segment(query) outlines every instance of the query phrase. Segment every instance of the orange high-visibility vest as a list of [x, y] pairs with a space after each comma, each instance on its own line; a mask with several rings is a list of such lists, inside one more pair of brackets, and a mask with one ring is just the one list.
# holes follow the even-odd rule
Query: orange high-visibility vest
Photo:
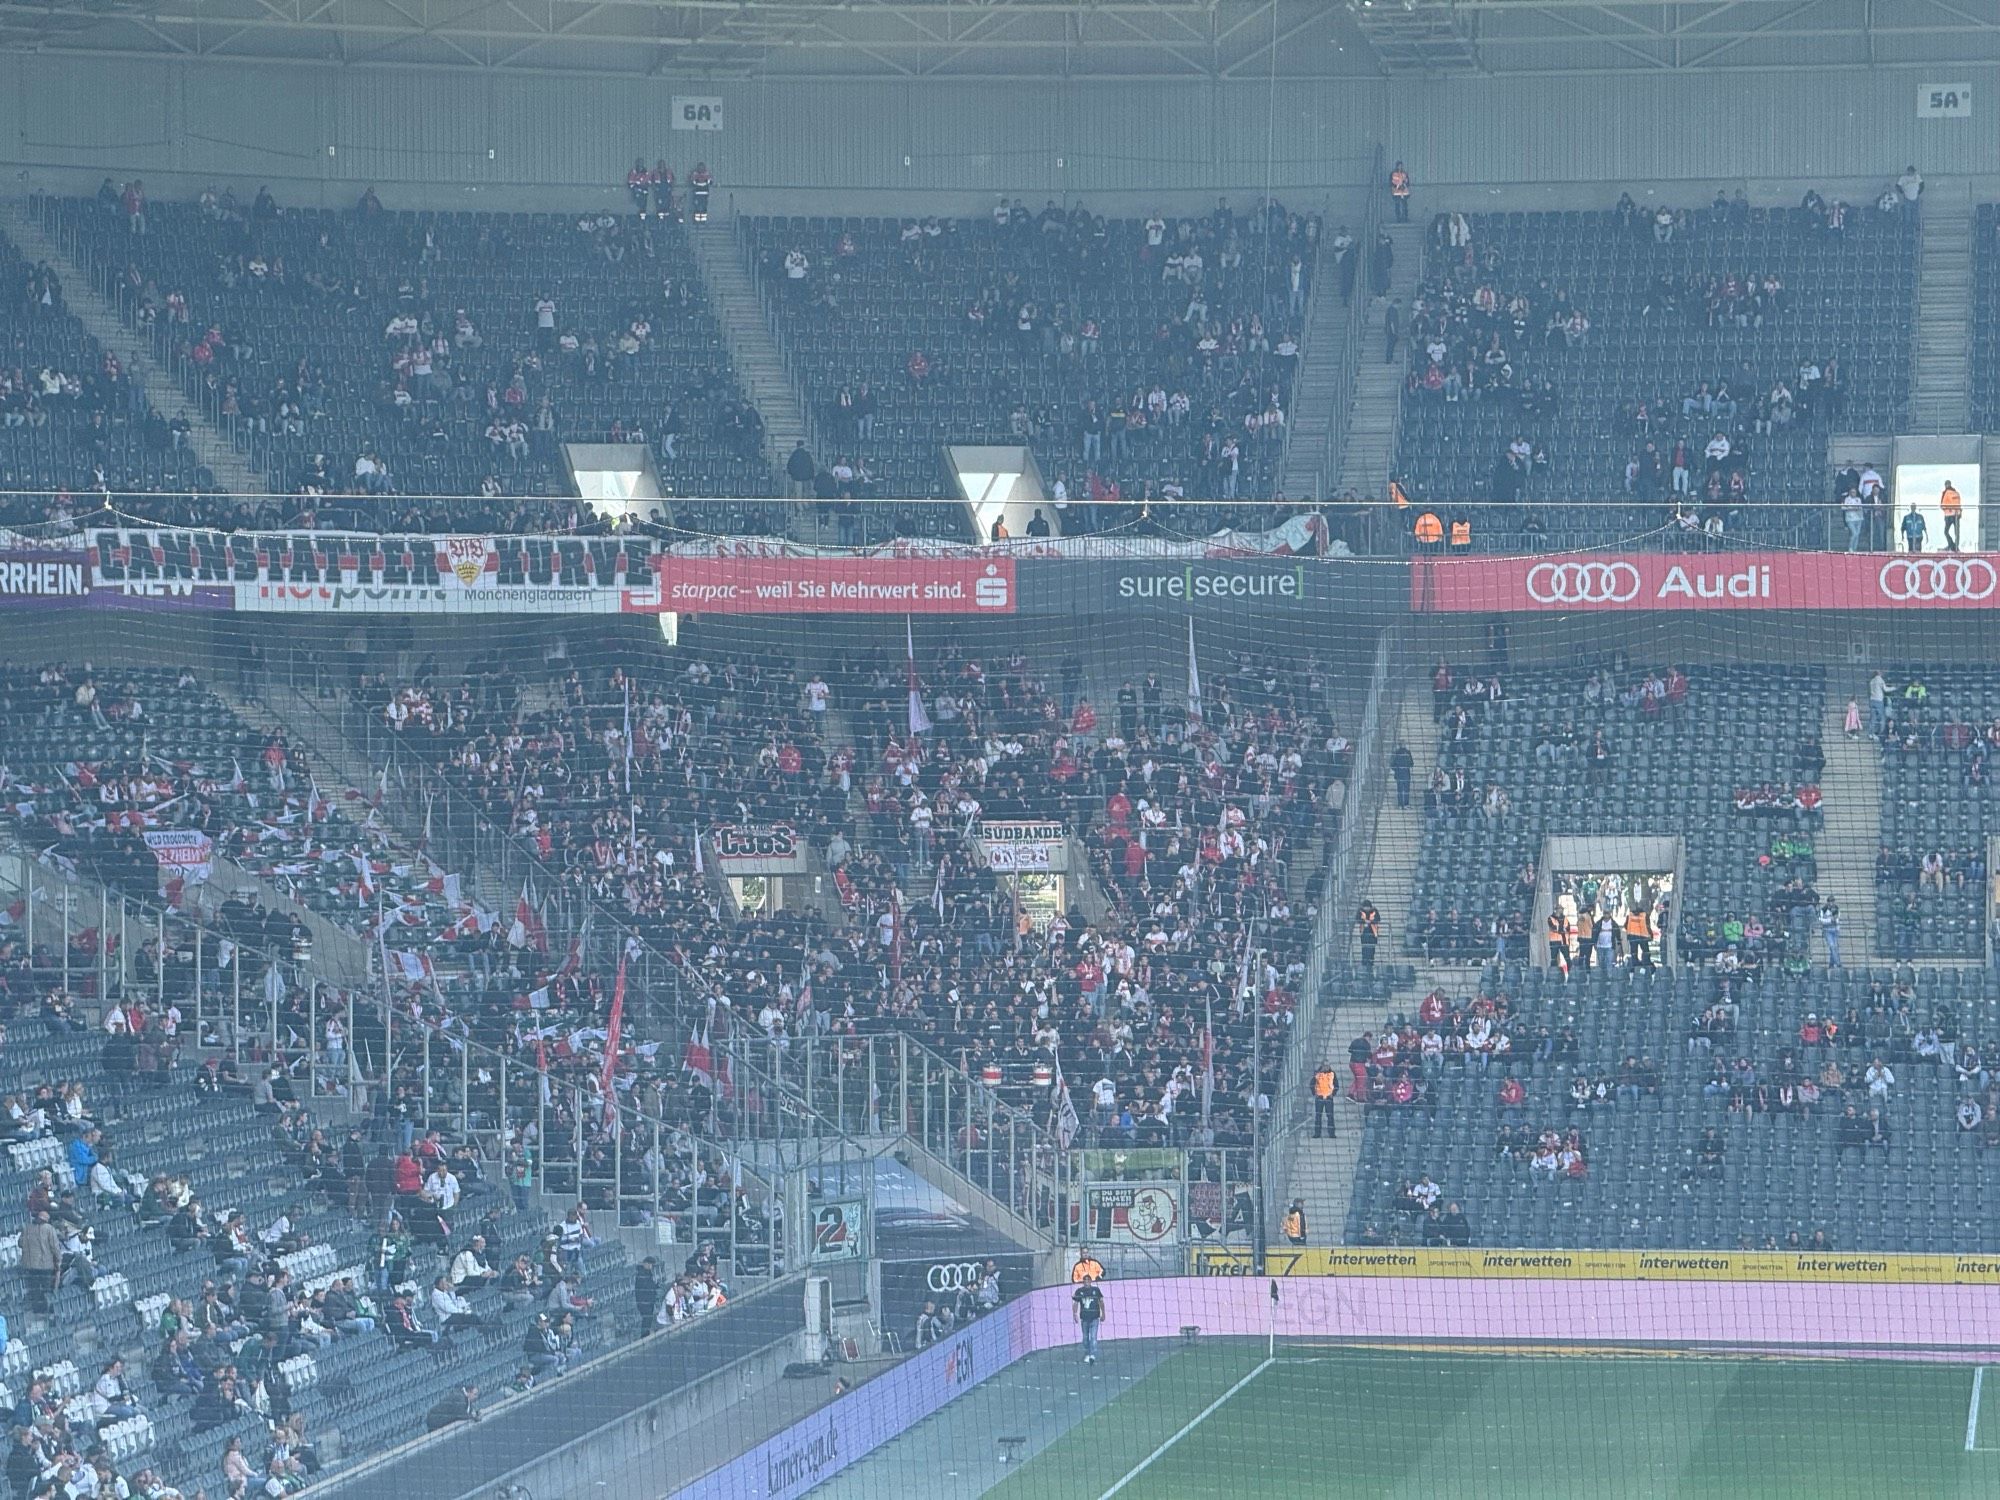
[[1459, 519], [1452, 522], [1450, 528], [1450, 545], [1455, 548], [1469, 548], [1472, 540], [1471, 526], [1468, 520]]
[[1335, 1091], [1335, 1073], [1329, 1068], [1323, 1067], [1314, 1074], [1312, 1081], [1313, 1092], [1316, 1097], [1323, 1098], [1331, 1097]]
[[1427, 510], [1419, 514], [1413, 526], [1413, 533], [1417, 542], [1432, 546], [1442, 541], [1444, 537], [1444, 529], [1440, 518], [1433, 512]]

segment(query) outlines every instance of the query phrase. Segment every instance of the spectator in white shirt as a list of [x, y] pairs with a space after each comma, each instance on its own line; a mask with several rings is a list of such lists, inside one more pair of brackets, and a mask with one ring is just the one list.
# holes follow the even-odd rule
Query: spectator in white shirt
[[1876, 1099], [1887, 1099], [1896, 1080], [1893, 1071], [1881, 1057], [1875, 1057], [1864, 1073], [1864, 1081], [1870, 1097]]
[[483, 1236], [475, 1235], [467, 1247], [459, 1252], [452, 1262], [450, 1273], [452, 1285], [461, 1290], [482, 1290], [498, 1280], [498, 1274], [485, 1259], [487, 1243]]

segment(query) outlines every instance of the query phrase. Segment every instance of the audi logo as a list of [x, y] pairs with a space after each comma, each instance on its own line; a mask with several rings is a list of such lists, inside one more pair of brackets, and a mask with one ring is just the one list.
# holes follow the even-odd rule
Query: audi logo
[[1544, 562], [1530, 569], [1526, 581], [1528, 596], [1536, 602], [1546, 604], [1598, 604], [1627, 602], [1638, 596], [1642, 582], [1638, 569], [1627, 562]]
[[981, 1262], [967, 1261], [954, 1263], [939, 1263], [930, 1267], [926, 1279], [928, 1289], [939, 1293], [970, 1288], [975, 1290], [983, 1280], [984, 1268]]
[[1985, 600], [2000, 588], [2000, 575], [1985, 558], [1918, 557], [1893, 559], [1883, 565], [1878, 578], [1879, 591], [1887, 599], [1898, 602], [1940, 602]]

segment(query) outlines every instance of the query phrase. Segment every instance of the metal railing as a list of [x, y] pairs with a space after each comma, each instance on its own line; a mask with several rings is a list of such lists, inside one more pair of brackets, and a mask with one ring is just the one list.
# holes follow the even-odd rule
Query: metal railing
[[1381, 764], [1385, 705], [1388, 701], [1390, 673], [1397, 646], [1396, 633], [1386, 629], [1380, 633], [1359, 729], [1345, 812], [1326, 871], [1308, 957], [1308, 975], [1293, 1019], [1293, 1044], [1287, 1049], [1273, 1096], [1272, 1133], [1259, 1166], [1265, 1219], [1281, 1200], [1279, 1172], [1287, 1168], [1296, 1136], [1306, 1128], [1311, 1113], [1306, 1086], [1320, 1014], [1335, 966], [1344, 959], [1353, 938], [1350, 913], [1355, 910], [1372, 870], [1374, 814], [1384, 793]]
[[[1384, 149], [1379, 143], [1374, 149], [1365, 186], [1363, 214], [1348, 254], [1358, 257], [1353, 293], [1347, 304], [1346, 329], [1337, 384], [1339, 395], [1333, 410], [1328, 444], [1317, 481], [1317, 499], [1323, 503], [1335, 497], [1351, 418], [1355, 383], [1366, 332], [1368, 298], [1365, 277], [1366, 259], [1380, 221], [1380, 185], [1384, 178]], [[1315, 296], [1322, 289], [1316, 283]]]
[[[379, 1126], [415, 1135], [435, 1127], [471, 1142], [515, 1185], [580, 1199], [628, 1224], [657, 1224], [674, 1242], [712, 1241], [735, 1275], [769, 1276], [798, 1253], [782, 1236], [793, 1229], [776, 1185], [743, 1166], [742, 1156], [667, 1114], [643, 1094], [620, 1105], [614, 1131], [594, 1080], [587, 1086], [474, 1039], [464, 1018], [388, 1006], [382, 996], [315, 981], [310, 954], [259, 946], [229, 932], [198, 885], [180, 910], [151, 903], [84, 873], [46, 863], [10, 833], [0, 837], [0, 907], [32, 953], [31, 974], [40, 987], [62, 990], [91, 1012], [131, 1000], [182, 1011], [183, 1034], [204, 1057], [227, 1058], [229, 1085], [248, 1090], [256, 1074], [275, 1067], [279, 1095], [375, 1119]], [[687, 1163], [727, 1173], [728, 1194], [705, 1202], [688, 1185]], [[91, 1027], [94, 1014], [74, 1017], [78, 1027]], [[141, 961], [149, 939], [158, 957]]]
[[[579, 941], [583, 964], [610, 970], [624, 953], [634, 955], [631, 977], [643, 1002], [635, 1010], [635, 1022], [674, 1045], [688, 1026], [687, 998], [707, 993], [700, 978], [581, 892], [567, 889], [558, 870], [535, 854], [522, 839], [500, 829], [447, 778], [444, 769], [352, 696], [345, 682], [314, 653], [281, 653], [269, 668], [286, 682], [295, 701], [283, 711], [316, 715], [318, 723], [379, 768], [383, 816], [406, 829], [429, 825], [431, 853], [443, 866], [494, 872], [510, 891], [524, 877], [555, 899], [545, 915], [552, 948]], [[746, 1051], [734, 1059], [745, 1068], [745, 1086], [721, 1098], [713, 1134], [733, 1142], [780, 1140], [829, 1143], [878, 1133], [858, 1127], [848, 1095], [819, 1086], [802, 1090], [781, 1057], [775, 1063]], [[1005, 1161], [1046, 1160], [1060, 1154], [1046, 1125], [1014, 1117], [1006, 1124], [1019, 1150]], [[942, 1089], [964, 1072], [908, 1037], [898, 1037], [901, 1058]], [[989, 1151], [977, 1161], [937, 1149], [934, 1154], [972, 1181], [986, 1188], [1002, 1160]], [[967, 1119], [973, 1106], [961, 1100], [956, 1118]], [[949, 1139], [920, 1137], [928, 1149]], [[763, 1075], [776, 1086], [753, 1089]], [[1001, 1180], [1024, 1176], [1010, 1169]]]

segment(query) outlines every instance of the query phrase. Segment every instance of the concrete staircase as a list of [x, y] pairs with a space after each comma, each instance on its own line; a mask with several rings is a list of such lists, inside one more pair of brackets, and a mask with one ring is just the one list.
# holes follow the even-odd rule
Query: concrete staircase
[[[1366, 315], [1336, 493], [1352, 493], [1367, 499], [1384, 499], [1394, 457], [1398, 408], [1406, 362], [1400, 345], [1395, 360], [1383, 361], [1385, 299], [1371, 297]], [[1389, 289], [1405, 322], [1420, 278], [1423, 246], [1423, 228], [1415, 223], [1384, 225], [1395, 251]], [[1367, 268], [1365, 257], [1360, 272], [1361, 285], [1366, 286]]]
[[[690, 238], [694, 255], [727, 344], [737, 378], [765, 422], [766, 452], [775, 483], [782, 485], [785, 465], [796, 443], [808, 440], [810, 430], [769, 322], [754, 277], [739, 250], [732, 219], [714, 215], [707, 225], [690, 225]], [[826, 464], [828, 456], [814, 453], [815, 460]]]
[[1327, 1006], [1321, 1015], [1307, 1070], [1307, 1078], [1323, 1059], [1334, 1068], [1339, 1089], [1334, 1108], [1334, 1136], [1314, 1139], [1308, 1126], [1302, 1127], [1292, 1146], [1280, 1214], [1293, 1198], [1303, 1199], [1310, 1245], [1341, 1245], [1359, 1164], [1365, 1111], [1346, 1094], [1350, 1078], [1346, 1055], [1349, 1042], [1362, 1031], [1376, 1031], [1389, 1015], [1414, 1006], [1417, 996], [1400, 991], [1388, 1006], [1377, 1008]]
[[90, 336], [119, 359], [130, 377], [142, 388], [156, 410], [170, 422], [185, 419], [190, 425], [189, 443], [196, 459], [211, 471], [219, 488], [233, 495], [264, 494], [269, 487], [226, 434], [212, 424], [198, 405], [189, 398], [178, 380], [154, 359], [149, 338], [126, 326], [113, 303], [96, 291], [89, 267], [69, 256], [55, 239], [45, 232], [23, 201], [0, 202], [0, 228], [29, 261], [46, 261], [62, 278], [67, 307]]
[[[1366, 893], [1382, 914], [1383, 933], [1378, 953], [1381, 962], [1404, 962], [1403, 942], [1410, 923], [1410, 910], [1423, 834], [1422, 789], [1436, 765], [1438, 730], [1431, 713], [1431, 696], [1426, 684], [1412, 678], [1399, 689], [1391, 685], [1380, 747], [1384, 777], [1383, 789], [1374, 824]], [[1398, 807], [1388, 761], [1398, 744], [1408, 746], [1414, 759], [1411, 805]]]
[[[1827, 761], [1822, 776], [1823, 826], [1815, 841], [1818, 888], [1839, 905], [1843, 964], [1854, 968], [1875, 960], [1877, 920], [1873, 864], [1880, 837], [1880, 756], [1874, 740], [1866, 734], [1850, 741], [1844, 733], [1845, 707], [1852, 697], [1867, 714], [1869, 668], [1830, 672], [1820, 740]], [[1813, 959], [1824, 960], [1824, 949], [1816, 944]]]
[[1938, 184], [1927, 190], [1922, 203], [1920, 280], [1914, 342], [1911, 431], [1923, 434], [1953, 434], [1968, 431], [1969, 413], [1973, 215], [1967, 187], [1962, 183]]
[[1300, 367], [1292, 395], [1287, 447], [1279, 481], [1279, 493], [1293, 499], [1321, 499], [1334, 455], [1336, 411], [1351, 399], [1343, 384], [1350, 309], [1338, 296], [1338, 271], [1330, 255], [1324, 255], [1313, 285], [1305, 326], [1301, 331]]

